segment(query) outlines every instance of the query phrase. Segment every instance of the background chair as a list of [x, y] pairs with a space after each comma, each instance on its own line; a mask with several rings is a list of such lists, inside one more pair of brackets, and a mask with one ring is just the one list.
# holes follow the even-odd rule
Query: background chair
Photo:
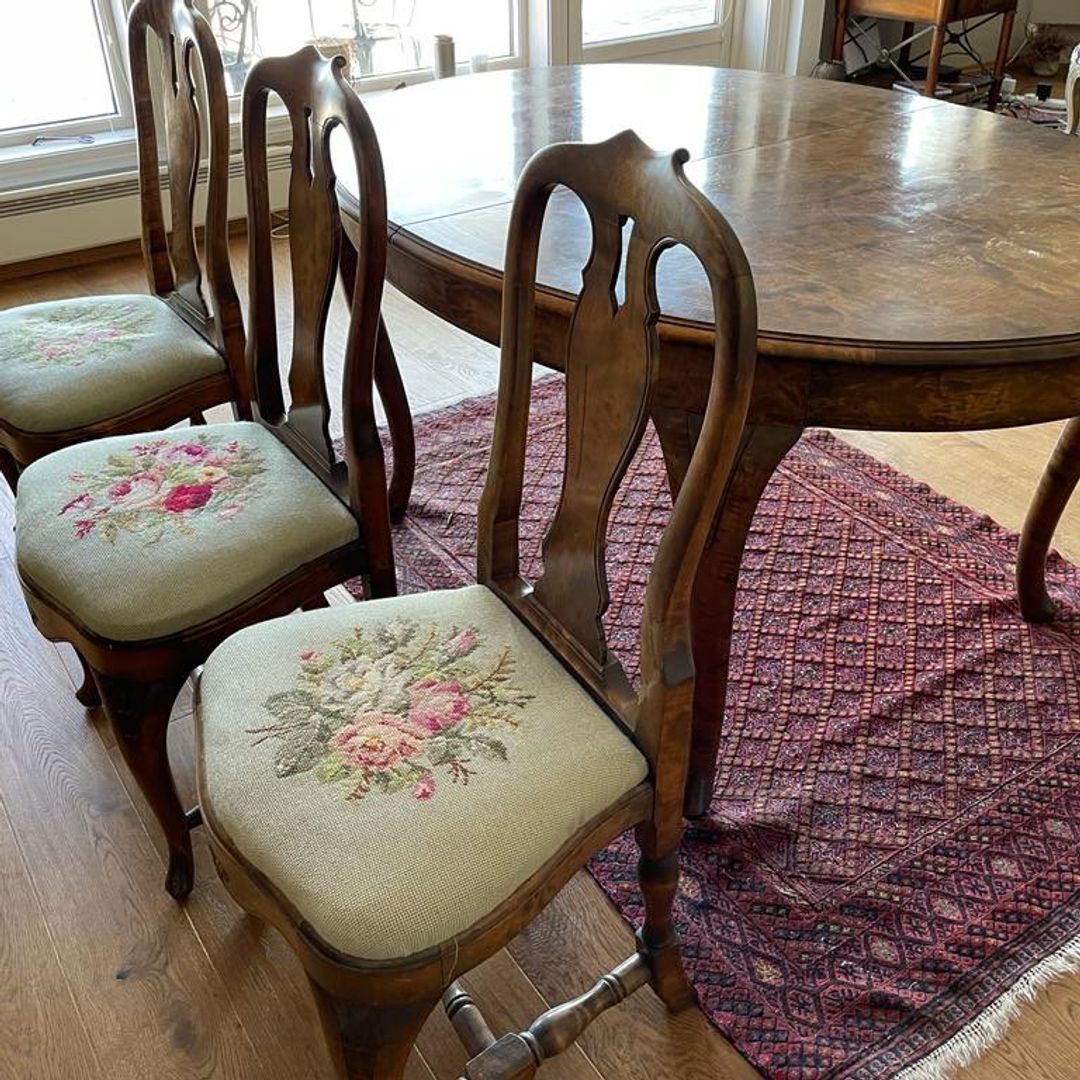
[[[326, 61], [310, 46], [290, 58], [264, 61], [253, 69], [245, 89], [243, 122], [249, 216], [251, 329], [247, 357], [257, 420], [99, 440], [53, 453], [28, 467], [20, 481], [16, 504], [18, 570], [32, 617], [46, 637], [72, 643], [89, 666], [121, 751], [165, 832], [171, 854], [166, 889], [178, 899], [191, 891], [193, 871], [189, 828], [200, 820], [180, 807], [167, 760], [166, 729], [175, 697], [193, 668], [240, 626], [325, 601], [323, 591], [351, 577], [365, 575], [371, 596], [389, 596], [396, 592], [383, 455], [374, 416], [372, 383], [387, 244], [385, 191], [381, 161], [372, 128], [354, 92], [341, 75], [342, 58]], [[340, 125], [352, 139], [362, 207], [343, 379], [344, 462], [338, 460], [329, 433], [330, 405], [324, 371], [324, 350], [329, 302], [338, 272], [341, 231], [328, 147], [331, 130]], [[289, 407], [285, 408], [279, 365], [266, 152], [266, 104], [271, 88], [282, 95], [292, 123], [292, 173], [289, 190], [293, 323]]]
[[[905, 21], [904, 42], [901, 52], [901, 64], [910, 50], [911, 41], [928, 31], [923, 30], [913, 35], [911, 27], [915, 22], [928, 23], [931, 40], [926, 59], [926, 73], [923, 95], [932, 97], [936, 94], [942, 56], [947, 40], [954, 40], [967, 47], [963, 36], [951, 35], [950, 24], [968, 19], [1001, 15], [1002, 21], [986, 108], [990, 111], [996, 110], [1008, 57], [1009, 45], [1016, 14], [1017, 0], [837, 0], [831, 60], [842, 65], [848, 17], [865, 16]], [[908, 77], [889, 55], [889, 60], [903, 77]]]
[[[348, 1077], [400, 1078], [414, 1039], [441, 995], [471, 1054], [467, 1077], [528, 1077], [544, 1059], [568, 1046], [596, 1014], [648, 982], [672, 1009], [692, 1002], [672, 923], [694, 680], [688, 613], [692, 581], [742, 434], [754, 364], [756, 319], [753, 285], [743, 250], [719, 213], [682, 176], [687, 154], [655, 155], [630, 131], [600, 145], [556, 145], [536, 154], [522, 174], [510, 223], [503, 297], [502, 362], [495, 434], [480, 514], [477, 586], [297, 615], [249, 628], [224, 643], [207, 661], [197, 687], [198, 792], [216, 864], [228, 890], [246, 910], [273, 923], [296, 950], [309, 976], [339, 1073]], [[604, 562], [609, 511], [664, 382], [657, 333], [656, 263], [674, 243], [693, 249], [711, 280], [717, 330], [711, 391], [700, 437], [649, 576], [642, 620], [640, 689], [635, 692], [605, 640], [600, 619], [609, 601]], [[580, 1000], [540, 1017], [527, 1032], [495, 1040], [455, 980], [514, 937], [594, 853], [630, 826], [636, 827], [646, 914], [637, 952]], [[593, 244], [566, 351], [567, 455], [561, 501], [543, 545], [544, 572], [533, 586], [519, 576], [518, 535], [533, 356], [536, 260], [549, 194], [563, 183], [585, 203], [593, 229]], [[615, 294], [629, 219], [624, 303]]]
[[1080, 45], [1072, 52], [1066, 87], [1067, 121], [1066, 132], [1071, 135], [1075, 135], [1080, 127]]
[[[242, 417], [250, 416], [243, 366], [244, 334], [228, 255], [229, 112], [220, 56], [208, 24], [189, 0], [138, 0], [129, 16], [129, 51], [137, 133], [143, 253], [151, 294], [96, 296], [30, 305], [0, 312], [0, 465], [13, 490], [21, 469], [46, 453], [94, 438], [168, 426], [231, 399]], [[151, 35], [161, 48], [163, 77], [160, 98], [165, 122], [171, 221], [167, 231], [162, 207], [158, 133], [155, 122], [147, 51]], [[204, 270], [196, 244], [194, 208], [202, 126], [199, 86], [205, 91], [209, 137]]]

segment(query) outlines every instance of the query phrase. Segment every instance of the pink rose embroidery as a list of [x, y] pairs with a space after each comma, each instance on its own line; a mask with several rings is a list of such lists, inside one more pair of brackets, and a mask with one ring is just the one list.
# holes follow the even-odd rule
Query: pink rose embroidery
[[182, 484], [175, 487], [166, 495], [163, 501], [163, 508], [169, 512], [178, 513], [200, 508], [208, 502], [213, 492], [213, 486], [207, 482], [203, 484]]
[[329, 744], [340, 752], [345, 761], [353, 767], [378, 771], [386, 770], [418, 755], [425, 734], [412, 725], [389, 714], [375, 713], [363, 713], [358, 716], [355, 722], [339, 729], [329, 740]]
[[60, 515], [66, 514], [70, 509], [80, 509], [89, 508], [92, 504], [92, 497], [87, 493], [82, 493], [72, 499], [63, 506], [60, 511]]
[[477, 635], [475, 629], [467, 628], [451, 639], [447, 646], [447, 651], [452, 654], [462, 656], [470, 652], [476, 647], [477, 641]]
[[209, 453], [207, 446], [196, 443], [186, 443], [173, 446], [164, 456], [166, 461], [187, 460], [200, 460]]
[[509, 762], [511, 749], [504, 737], [522, 724], [515, 714], [525, 709], [534, 696], [515, 679], [515, 658], [509, 645], [482, 655], [482, 633], [474, 628], [463, 632], [450, 624], [395, 618], [370, 625], [360, 618], [342, 637], [299, 649], [294, 687], [281, 686], [262, 703], [270, 722], [247, 730], [257, 745], [273, 740], [278, 743], [273, 772], [281, 778], [310, 772], [314, 783], [346, 785], [345, 800], [354, 802], [370, 798], [394, 797], [424, 802], [438, 798], [449, 783], [465, 789], [476, 775]]
[[421, 801], [425, 801], [431, 798], [435, 791], [436, 785], [435, 778], [431, 773], [427, 773], [418, 781], [412, 786], [411, 791], [413, 798]]
[[[147, 544], [155, 542], [186, 515], [205, 509], [204, 521], [227, 521], [236, 516], [263, 488], [259, 476], [267, 470], [261, 453], [235, 439], [219, 444], [210, 434], [199, 432], [182, 441], [166, 438], [134, 443], [110, 453], [99, 470], [71, 475], [74, 495], [58, 512], [62, 515], [76, 509], [86, 511], [76, 526], [76, 537], [86, 537], [92, 530], [100, 540], [112, 544], [124, 533], [141, 535]], [[185, 524], [177, 530], [188, 536], [192, 530]]]
[[409, 718], [412, 723], [430, 732], [436, 733], [462, 719], [469, 711], [469, 701], [457, 682], [441, 682], [428, 678], [415, 683], [410, 690]]

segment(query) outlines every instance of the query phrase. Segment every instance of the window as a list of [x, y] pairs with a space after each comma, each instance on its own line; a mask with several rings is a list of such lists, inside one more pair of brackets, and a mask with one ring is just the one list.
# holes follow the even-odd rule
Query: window
[[116, 30], [115, 13], [109, 0], [35, 0], [31, 3], [12, 4], [4, 18], [4, 31], [0, 38], [0, 145], [76, 138], [88, 131], [130, 126], [131, 116], [123, 58]]
[[658, 2], [654, 0], [582, 0], [582, 41], [586, 45], [715, 26], [720, 20], [720, 0], [674, 0], [670, 2]]
[[[208, 18], [221, 46], [231, 94], [239, 95], [247, 70], [260, 56], [292, 52], [311, 41], [328, 53], [341, 52], [349, 58], [351, 75], [372, 88], [395, 83], [404, 74], [431, 68], [435, 34], [450, 34], [455, 40], [457, 62], [466, 65], [480, 55], [495, 67], [516, 63], [522, 51], [524, 0], [325, 0], [194, 0]], [[0, 0], [4, 8], [3, 33], [0, 37], [0, 149], [4, 149], [7, 174], [15, 175], [11, 156], [33, 146], [37, 152], [78, 147], [78, 143], [119, 143], [134, 126], [125, 50], [125, 13], [132, 0]]]
[[340, 52], [348, 58], [353, 79], [376, 80], [431, 67], [433, 40], [438, 33], [453, 36], [458, 63], [483, 55], [489, 62], [508, 61], [520, 53], [516, 6], [513, 0], [377, 0], [207, 0], [206, 9], [221, 47], [232, 93], [239, 93], [248, 67], [260, 56], [292, 52], [305, 42], [313, 42], [326, 53]]

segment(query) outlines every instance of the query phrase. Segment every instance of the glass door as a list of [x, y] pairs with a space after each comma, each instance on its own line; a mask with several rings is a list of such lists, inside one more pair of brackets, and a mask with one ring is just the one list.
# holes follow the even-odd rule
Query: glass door
[[663, 59], [669, 61], [720, 65], [726, 62], [725, 32], [731, 0], [569, 0], [567, 15], [570, 62], [641, 59]]

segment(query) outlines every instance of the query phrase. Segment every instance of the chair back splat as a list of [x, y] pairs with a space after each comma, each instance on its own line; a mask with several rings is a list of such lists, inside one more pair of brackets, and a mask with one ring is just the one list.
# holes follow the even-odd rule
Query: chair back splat
[[[655, 154], [630, 130], [600, 145], [559, 144], [539, 151], [527, 165], [520, 180], [509, 229], [502, 325], [502, 360], [494, 443], [479, 518], [479, 579], [500, 593], [560, 654], [592, 691], [632, 729], [657, 774], [658, 798], [681, 800], [693, 684], [688, 605], [696, 568], [734, 459], [744, 424], [755, 359], [756, 301], [750, 270], [742, 247], [723, 217], [683, 176], [687, 153]], [[696, 449], [649, 575], [641, 629], [641, 692], [635, 695], [606, 642], [601, 621], [609, 599], [605, 565], [606, 529], [614, 497], [642, 438], [661, 370], [656, 272], [660, 254], [679, 243], [695, 253], [710, 281], [717, 329], [710, 397]], [[592, 226], [592, 249], [569, 331], [566, 356], [566, 460], [561, 498], [543, 545], [543, 572], [533, 586], [520, 578], [518, 539], [532, 366], [537, 261], [541, 228], [549, 198], [557, 185], [567, 186], [583, 203]], [[625, 262], [624, 303], [616, 296], [625, 227], [632, 220]]]
[[[190, 0], [138, 0], [130, 12], [128, 23], [129, 56], [136, 125], [142, 223], [142, 247], [150, 289], [223, 352], [228, 360], [241, 416], [248, 413], [242, 361], [244, 346], [242, 315], [232, 275], [228, 248], [229, 108], [220, 53], [209, 25]], [[151, 34], [161, 49], [161, 96], [170, 200], [170, 228], [166, 228], [161, 195], [161, 163], [148, 53]], [[202, 101], [206, 104], [205, 126], [209, 133], [205, 247], [205, 276], [210, 295], [207, 301], [196, 238], [195, 199], [201, 155]], [[202, 80], [196, 80], [196, 66], [201, 67]]]
[[[246, 81], [243, 102], [243, 130], [247, 159], [250, 271], [250, 327], [247, 362], [258, 416], [315, 472], [359, 513], [366, 515], [386, 506], [385, 465], [373, 407], [373, 378], [387, 246], [387, 214], [382, 162], [371, 121], [345, 76], [346, 58], [324, 59], [312, 45], [289, 57], [263, 59], [252, 69]], [[266, 149], [266, 116], [269, 93], [278, 94], [287, 109], [292, 128], [291, 173], [288, 200], [293, 320], [292, 346], [288, 370], [290, 404], [286, 410], [280, 377]], [[343, 367], [344, 463], [337, 460], [330, 434], [330, 408], [325, 375], [324, 352], [329, 309], [336, 277], [342, 268], [351, 284], [351, 314]], [[330, 134], [339, 127], [350, 135], [358, 182], [360, 222], [356, 252], [343, 237], [330, 152]], [[368, 535], [385, 535], [384, 528], [370, 529]]]

